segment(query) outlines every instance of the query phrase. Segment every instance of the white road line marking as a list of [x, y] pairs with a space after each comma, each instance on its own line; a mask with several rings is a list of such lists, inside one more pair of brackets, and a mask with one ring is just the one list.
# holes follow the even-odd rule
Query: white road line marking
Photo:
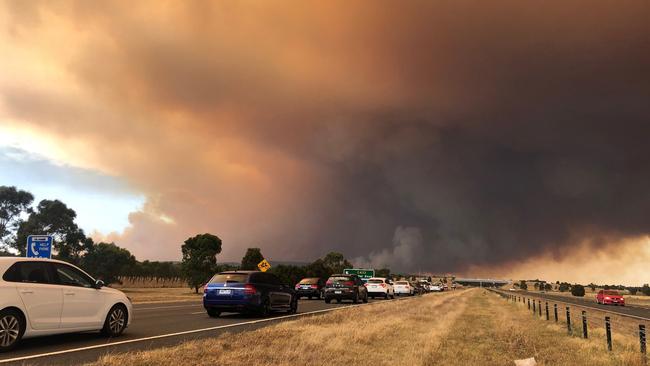
[[[146, 337], [116, 342], [101, 344], [96, 345], [46, 353], [0, 360], [0, 364], [5, 363], [29, 360], [39, 358], [59, 355], [76, 352], [109, 347], [139, 342], [159, 339], [172, 337], [209, 331], [236, 327], [244, 325], [249, 325], [285, 319], [300, 317], [302, 316], [316, 314], [345, 309], [383, 303], [384, 302], [371, 302], [373, 303], [356, 304], [325, 309], [296, 314], [292, 314], [278, 317], [260, 319], [256, 320], [226, 325], [198, 329], [186, 331]], [[409, 300], [405, 298], [403, 299], [396, 299], [397, 301]], [[412, 299], [418, 298], [414, 296]]]
[[206, 314], [206, 311], [199, 311], [201, 312], [196, 312], [190, 313], [191, 315], [202, 314]]

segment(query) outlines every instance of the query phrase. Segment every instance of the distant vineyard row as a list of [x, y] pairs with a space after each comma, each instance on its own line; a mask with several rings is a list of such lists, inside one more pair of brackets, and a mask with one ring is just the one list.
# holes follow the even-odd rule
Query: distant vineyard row
[[157, 277], [149, 277], [127, 276], [118, 276], [118, 282], [114, 286], [118, 287], [135, 288], [173, 288], [190, 287], [185, 279], [178, 277], [169, 278]]

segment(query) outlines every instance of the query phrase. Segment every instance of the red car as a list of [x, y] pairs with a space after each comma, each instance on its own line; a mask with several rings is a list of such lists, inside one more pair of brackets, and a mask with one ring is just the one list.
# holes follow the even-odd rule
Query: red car
[[609, 304], [625, 306], [625, 301], [622, 295], [620, 295], [618, 291], [610, 290], [600, 290], [596, 296], [597, 304]]

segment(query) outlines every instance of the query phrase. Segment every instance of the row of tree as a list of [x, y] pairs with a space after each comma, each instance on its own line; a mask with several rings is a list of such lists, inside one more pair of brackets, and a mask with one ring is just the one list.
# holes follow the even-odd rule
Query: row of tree
[[[256, 270], [258, 265], [264, 258], [259, 248], [248, 248], [239, 265], [217, 263], [217, 255], [222, 251], [222, 240], [215, 235], [207, 233], [188, 238], [181, 247], [182, 263], [139, 261], [127, 250], [112, 243], [95, 243], [76, 223], [76, 212], [60, 200], [43, 200], [33, 207], [34, 196], [29, 192], [6, 186], [0, 186], [0, 255], [25, 255], [27, 235], [49, 235], [53, 237], [53, 245], [54, 257], [77, 265], [93, 275], [109, 283], [116, 282], [119, 276], [176, 277], [184, 278], [196, 292], [216, 272], [235, 269], [248, 270]], [[305, 277], [327, 278], [334, 273], [341, 273], [346, 268], [351, 268], [352, 264], [340, 253], [333, 252], [305, 266], [291, 265], [273, 265], [270, 271], [278, 276], [284, 282], [292, 285]], [[390, 276], [390, 269], [377, 270], [376, 275], [386, 277]]]

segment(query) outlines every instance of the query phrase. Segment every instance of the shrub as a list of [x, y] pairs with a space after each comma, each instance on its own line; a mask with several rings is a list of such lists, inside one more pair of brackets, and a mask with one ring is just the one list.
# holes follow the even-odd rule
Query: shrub
[[573, 296], [584, 297], [585, 295], [585, 290], [584, 286], [577, 284], [576, 284], [571, 287], [571, 293]]

